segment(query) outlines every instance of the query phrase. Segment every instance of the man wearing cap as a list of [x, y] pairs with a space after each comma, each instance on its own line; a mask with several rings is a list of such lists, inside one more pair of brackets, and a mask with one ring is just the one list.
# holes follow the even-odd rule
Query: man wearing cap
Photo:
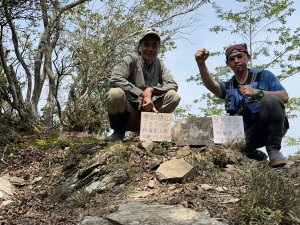
[[148, 29], [143, 31], [137, 47], [136, 52], [130, 53], [125, 56], [120, 64], [114, 67], [110, 80], [111, 89], [109, 91], [107, 97], [107, 107], [110, 125], [114, 131], [112, 135], [106, 138], [107, 141], [123, 140], [126, 131], [139, 131], [140, 127], [140, 121], [141, 111], [151, 112], [172, 113], [180, 101], [180, 97], [177, 93], [178, 85], [174, 80], [170, 72], [163, 63], [162, 59], [157, 57], [160, 46], [160, 36], [154, 29]]
[[204, 48], [198, 50], [195, 54], [195, 58], [200, 72], [201, 78], [206, 88], [219, 97], [225, 100], [225, 109], [231, 115], [242, 115], [243, 117], [246, 139], [246, 145], [244, 151], [249, 158], [260, 161], [268, 158], [263, 152], [257, 149], [258, 148], [265, 146], [269, 157], [270, 166], [275, 167], [285, 166], [286, 160], [280, 151], [282, 138], [285, 134], [288, 128], [288, 122], [285, 113], [284, 103], [288, 103], [289, 97], [287, 92], [273, 73], [267, 70], [248, 69], [247, 65], [251, 58], [248, 52], [246, 44], [237, 44], [228, 47], [226, 51], [226, 63], [235, 74], [228, 82], [215, 82], [210, 75], [205, 62], [209, 56], [209, 51]]

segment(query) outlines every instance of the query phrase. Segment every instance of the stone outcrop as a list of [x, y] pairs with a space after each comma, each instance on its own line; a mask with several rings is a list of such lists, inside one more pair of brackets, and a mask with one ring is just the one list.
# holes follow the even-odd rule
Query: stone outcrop
[[7, 174], [1, 177], [0, 178], [0, 208], [14, 203], [13, 197], [15, 194], [17, 190], [16, 187], [23, 186], [25, 185], [25, 181], [21, 178], [10, 176]]
[[195, 176], [196, 172], [195, 168], [184, 160], [185, 159], [173, 159], [175, 160], [170, 160], [163, 163], [162, 163], [156, 171], [156, 174], [159, 180], [163, 182], [168, 182], [170, 183], [177, 182], [181, 183], [193, 178]]
[[209, 145], [213, 143], [213, 136], [212, 119], [208, 117], [197, 117], [192, 116], [185, 118], [176, 122], [172, 129], [172, 138], [176, 145]]
[[128, 225], [142, 224], [155, 225], [217, 225], [225, 225], [225, 223], [221, 222], [214, 218], [211, 218], [207, 210], [200, 212], [194, 211], [194, 210], [182, 207], [166, 205], [159, 204], [149, 205], [145, 204], [142, 202], [132, 202], [120, 206], [118, 210], [114, 213], [109, 214], [103, 218], [93, 217], [86, 217], [77, 225], [107, 225], [111, 224]]

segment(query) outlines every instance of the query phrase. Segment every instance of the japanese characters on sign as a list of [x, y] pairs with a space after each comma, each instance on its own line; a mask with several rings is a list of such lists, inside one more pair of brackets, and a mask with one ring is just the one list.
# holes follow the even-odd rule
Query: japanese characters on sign
[[143, 112], [142, 111], [141, 116], [140, 141], [165, 141], [172, 142], [171, 131], [173, 124], [173, 115], [170, 113], [159, 113], [147, 112]]
[[223, 116], [217, 115], [213, 115], [215, 116], [212, 116], [213, 129], [214, 143], [219, 143], [238, 142], [243, 141], [245, 137], [244, 133], [244, 129], [242, 116], [229, 116], [221, 115]]

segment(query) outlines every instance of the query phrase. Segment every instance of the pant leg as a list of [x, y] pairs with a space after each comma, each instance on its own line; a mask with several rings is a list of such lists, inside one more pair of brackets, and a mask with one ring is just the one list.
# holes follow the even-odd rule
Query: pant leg
[[259, 117], [250, 128], [245, 131], [246, 137], [246, 151], [251, 151], [257, 148], [261, 147], [266, 146], [267, 151], [271, 148], [275, 148], [280, 151], [282, 138], [286, 132], [286, 128], [284, 127], [285, 115], [285, 110], [283, 102], [276, 96], [272, 95], [265, 95], [261, 100], [260, 110]]
[[271, 95], [265, 95], [261, 100], [260, 112], [259, 113], [259, 118], [262, 122], [271, 121], [282, 121], [282, 123], [284, 123], [285, 115], [285, 107], [283, 103], [277, 96]]
[[245, 137], [246, 145], [244, 150], [248, 155], [257, 149], [262, 147], [266, 145], [265, 144], [266, 135], [264, 131], [260, 121], [258, 120], [257, 120], [246, 130], [245, 131]]
[[125, 92], [120, 88], [111, 88], [108, 93], [107, 96], [106, 100], [107, 110], [109, 115], [115, 115], [122, 114], [127, 111], [127, 100]]
[[286, 128], [284, 127], [285, 117], [285, 108], [283, 103], [277, 96], [271, 95], [266, 95], [262, 100], [261, 117], [262, 124], [264, 124], [264, 126], [266, 134], [266, 143], [265, 143], [267, 151], [269, 152], [274, 150], [278, 151], [281, 149], [281, 145], [282, 139], [284, 135], [286, 132]]
[[154, 101], [154, 104], [157, 110], [162, 113], [169, 113], [173, 112], [178, 105], [181, 99], [181, 98], [175, 90], [169, 90], [169, 91], [165, 93], [162, 97], [159, 98]]
[[120, 88], [111, 88], [108, 93], [106, 99], [107, 109], [109, 117], [110, 123], [112, 129], [119, 129], [127, 131], [138, 131], [140, 126], [140, 112], [136, 109], [130, 104], [124, 91]]

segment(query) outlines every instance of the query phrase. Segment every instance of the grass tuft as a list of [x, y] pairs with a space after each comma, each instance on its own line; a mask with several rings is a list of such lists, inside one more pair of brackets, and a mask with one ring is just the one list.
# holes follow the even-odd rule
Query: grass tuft
[[245, 173], [242, 178], [245, 182], [245, 189], [242, 195], [242, 199], [237, 206], [235, 212], [235, 221], [239, 224], [264, 224], [268, 225], [285, 224], [293, 224], [300, 219], [300, 188], [287, 179], [278, 175], [275, 171], [262, 167], [264, 168], [257, 168], [251, 169], [249, 173]]

